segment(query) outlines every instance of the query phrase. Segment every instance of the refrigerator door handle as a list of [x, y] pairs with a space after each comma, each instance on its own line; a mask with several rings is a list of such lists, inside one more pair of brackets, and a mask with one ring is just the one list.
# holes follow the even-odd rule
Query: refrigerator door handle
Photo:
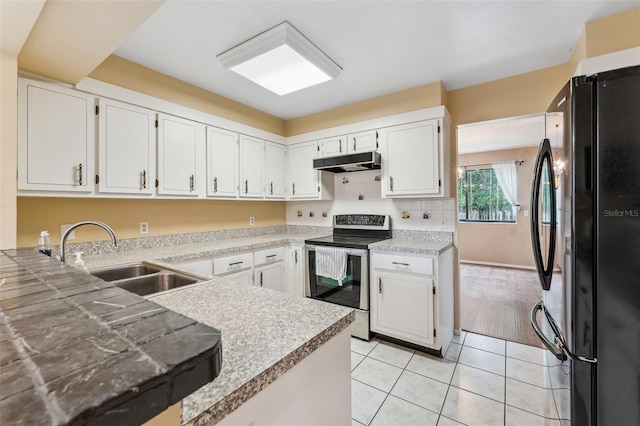
[[[556, 335], [555, 342], [551, 342], [543, 333], [537, 320], [537, 312], [539, 311], [546, 312], [543, 308], [543, 302], [539, 301], [532, 309], [530, 315], [530, 322], [535, 333], [542, 342], [547, 348], [555, 357], [561, 361], [567, 360], [564, 349], [558, 340]], [[554, 332], [555, 335], [555, 329]]]
[[[553, 168], [553, 159], [551, 147], [549, 139], [544, 138], [540, 145], [534, 168], [534, 175], [532, 184], [530, 226], [534, 258], [536, 267], [540, 281], [543, 290], [549, 290], [551, 285], [555, 257], [557, 217], [556, 206], [556, 201], [555, 178]], [[545, 196], [541, 193], [544, 185], [548, 191], [546, 198], [549, 204], [548, 210], [549, 216], [549, 245], [547, 253], [542, 253], [543, 249], [540, 240], [541, 234], [540, 213], [539, 208], [545, 200]]]
[[[593, 364], [597, 363], [597, 358], [592, 358], [586, 357], [572, 353], [569, 349], [565, 339], [556, 325], [555, 321], [544, 307], [542, 301], [539, 301], [532, 309], [530, 317], [530, 321], [535, 333], [542, 342], [551, 352], [555, 357], [561, 361], [564, 361], [570, 358], [575, 361], [579, 361]], [[544, 334], [540, 328], [536, 316], [538, 311], [542, 311], [548, 322], [554, 334], [554, 342], [551, 342]]]

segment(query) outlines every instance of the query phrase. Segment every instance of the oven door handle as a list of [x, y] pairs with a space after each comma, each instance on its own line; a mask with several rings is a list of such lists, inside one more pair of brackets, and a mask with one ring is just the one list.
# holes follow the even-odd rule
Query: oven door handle
[[[369, 250], [365, 249], [360, 249], [348, 248], [340, 247], [336, 247], [334, 248], [339, 248], [347, 251], [347, 255], [363, 257], [368, 257]], [[316, 251], [316, 247], [324, 247], [326, 246], [309, 245], [305, 245], [305, 248], [309, 251]]]

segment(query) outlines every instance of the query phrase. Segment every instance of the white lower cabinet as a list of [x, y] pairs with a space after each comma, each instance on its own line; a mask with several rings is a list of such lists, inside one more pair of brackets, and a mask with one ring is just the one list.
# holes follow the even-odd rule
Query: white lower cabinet
[[198, 273], [209, 275], [213, 274], [213, 259], [195, 259], [187, 261], [175, 263], [177, 267], [193, 272]]
[[284, 267], [284, 263], [280, 261], [276, 263], [255, 268], [254, 273], [254, 284], [257, 286], [263, 287], [278, 291], [283, 291]]
[[289, 251], [290, 258], [289, 259], [289, 278], [288, 293], [298, 297], [305, 297], [305, 271], [304, 248], [302, 245], [292, 244]]
[[225, 279], [226, 278], [232, 281], [238, 282], [242, 284], [250, 284], [252, 283], [253, 275], [253, 271], [249, 269], [249, 270], [242, 271], [225, 275]]
[[370, 307], [371, 323], [370, 327], [373, 332], [435, 350], [445, 352], [453, 335], [453, 273], [452, 250], [450, 249], [437, 256], [379, 253], [373, 252], [371, 256]]

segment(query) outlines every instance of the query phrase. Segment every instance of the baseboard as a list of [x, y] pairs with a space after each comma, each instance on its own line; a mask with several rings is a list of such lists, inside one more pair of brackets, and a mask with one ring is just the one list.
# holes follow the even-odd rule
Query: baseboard
[[508, 264], [493, 262], [474, 261], [470, 260], [466, 260], [460, 259], [460, 263], [481, 265], [486, 266], [491, 266], [517, 269], [536, 270], [535, 266], [531, 266], [512, 264]]

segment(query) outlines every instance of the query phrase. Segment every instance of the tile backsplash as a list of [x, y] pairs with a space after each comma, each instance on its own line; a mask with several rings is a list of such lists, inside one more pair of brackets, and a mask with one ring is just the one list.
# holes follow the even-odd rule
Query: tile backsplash
[[454, 198], [437, 198], [393, 199], [381, 198], [381, 183], [377, 178], [380, 174], [379, 170], [335, 174], [335, 199], [331, 201], [291, 201], [287, 202], [286, 220], [288, 225], [332, 226], [332, 215], [352, 213], [384, 214], [392, 216], [392, 229], [440, 231], [452, 232], [455, 230], [456, 208]]

